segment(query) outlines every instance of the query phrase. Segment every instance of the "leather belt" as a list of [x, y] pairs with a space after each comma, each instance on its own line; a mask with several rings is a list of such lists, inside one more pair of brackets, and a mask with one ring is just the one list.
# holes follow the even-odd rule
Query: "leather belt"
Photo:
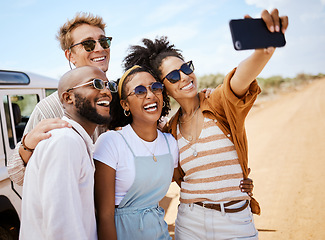
[[[242, 207], [233, 209], [225, 208], [240, 202], [243, 200], [237, 200], [235, 201], [231, 201], [224, 204], [224, 209], [226, 213], [234, 213], [239, 212], [243, 210], [248, 206], [249, 202], [247, 199], [245, 203]], [[220, 204], [205, 203], [199, 202], [197, 202], [193, 203], [202, 207], [211, 209], [216, 210], [221, 212], [221, 208]]]

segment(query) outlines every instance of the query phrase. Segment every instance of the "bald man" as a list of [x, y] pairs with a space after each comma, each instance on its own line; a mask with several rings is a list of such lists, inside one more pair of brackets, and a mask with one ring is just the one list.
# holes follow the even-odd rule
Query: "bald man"
[[108, 89], [109, 83], [104, 72], [97, 67], [85, 66], [68, 71], [60, 80], [58, 90], [59, 97], [64, 109], [63, 119], [71, 124], [73, 128], [59, 128], [51, 131], [52, 138], [41, 141], [35, 149], [26, 169], [23, 191], [20, 239], [88, 239], [97, 239], [93, 192], [94, 183], [93, 142], [91, 137], [97, 125], [107, 122], [109, 115], [109, 104], [112, 98], [111, 93]]

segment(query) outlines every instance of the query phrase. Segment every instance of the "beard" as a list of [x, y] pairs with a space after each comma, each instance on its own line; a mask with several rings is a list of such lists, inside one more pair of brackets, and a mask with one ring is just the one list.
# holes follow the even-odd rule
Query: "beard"
[[91, 122], [98, 124], [104, 124], [108, 123], [109, 119], [109, 116], [103, 116], [98, 113], [95, 107], [93, 107], [88, 99], [86, 98], [81, 97], [79, 94], [75, 94], [75, 100], [76, 98], [75, 104], [78, 114]]

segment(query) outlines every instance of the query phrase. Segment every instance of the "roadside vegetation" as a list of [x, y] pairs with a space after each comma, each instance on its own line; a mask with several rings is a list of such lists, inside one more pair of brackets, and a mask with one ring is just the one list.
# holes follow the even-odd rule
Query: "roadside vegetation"
[[[301, 86], [309, 83], [313, 81], [318, 79], [325, 78], [325, 74], [321, 73], [317, 75], [305, 74], [306, 73], [301, 73], [292, 78], [285, 78], [281, 76], [274, 76], [267, 78], [257, 78], [258, 83], [262, 90], [261, 96], [265, 96], [274, 94], [279, 93], [285, 91], [290, 91], [300, 87]], [[222, 84], [225, 75], [218, 73], [216, 74], [211, 74], [198, 77], [199, 90], [206, 88], [214, 88], [218, 85]], [[178, 104], [174, 99], [170, 98], [171, 102], [172, 112], [173, 112], [178, 108]]]

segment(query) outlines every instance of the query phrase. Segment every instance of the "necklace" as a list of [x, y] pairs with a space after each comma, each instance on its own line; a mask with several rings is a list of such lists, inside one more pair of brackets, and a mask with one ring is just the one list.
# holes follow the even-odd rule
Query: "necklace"
[[[195, 140], [194, 144], [194, 148], [192, 148], [192, 144], [190, 143], [193, 139], [193, 137], [191, 136], [189, 136], [189, 142], [183, 135], [183, 139], [188, 143], [186, 144], [190, 144], [190, 147], [193, 151], [192, 155], [195, 157], [199, 156], [198, 155], [197, 148], [196, 150], [197, 144], [197, 133], [198, 119], [198, 115], [200, 114], [197, 114], [195, 129], [195, 136], [194, 140]], [[179, 121], [180, 131], [182, 130], [184, 133], [184, 129], [183, 131], [181, 124], [183, 122]], [[197, 110], [198, 110], [200, 106], [195, 110], [195, 113], [194, 114], [195, 114]], [[192, 117], [193, 118], [194, 115]]]
[[[185, 123], [191, 121], [200, 107], [200, 105], [198, 105], [198, 106], [195, 110], [193, 114], [190, 118], [191, 119], [189, 119], [185, 121], [180, 121], [180, 118], [179, 121], [181, 123]], [[182, 114], [181, 115], [182, 117]]]
[[[157, 159], [155, 155], [154, 154], [156, 148], [157, 142], [155, 143], [154, 150], [152, 153], [146, 145], [144, 141], [139, 137], [141, 141], [150, 154], [152, 154], [153, 158], [154, 161], [157, 162]], [[158, 136], [157, 137], [158, 139]]]

